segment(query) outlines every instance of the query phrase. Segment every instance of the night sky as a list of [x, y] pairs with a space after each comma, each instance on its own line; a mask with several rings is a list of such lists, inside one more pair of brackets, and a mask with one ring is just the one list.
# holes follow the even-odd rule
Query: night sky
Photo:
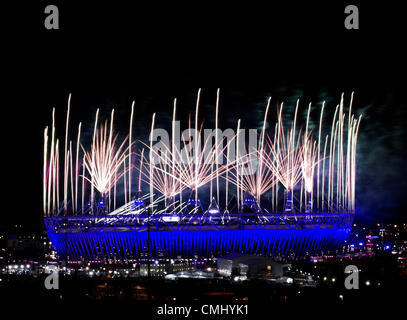
[[[50, 31], [43, 28], [43, 4], [36, 5], [27, 15], [26, 26], [11, 32], [6, 39], [6, 97], [2, 100], [3, 170], [3, 196], [2, 215], [6, 224], [22, 223], [41, 226], [41, 200], [42, 138], [44, 126], [51, 124], [51, 109], [56, 107], [59, 138], [63, 137], [65, 111], [68, 94], [72, 92], [72, 129], [80, 120], [90, 128], [97, 108], [107, 117], [112, 107], [116, 110], [116, 128], [126, 131], [131, 102], [136, 101], [135, 132], [137, 138], [144, 138], [148, 131], [152, 113], [157, 111], [158, 125], [163, 127], [169, 123], [173, 98], [178, 97], [179, 118], [185, 119], [193, 111], [197, 88], [202, 88], [201, 118], [212, 128], [217, 87], [221, 88], [221, 103], [220, 120], [222, 128], [235, 127], [238, 117], [248, 129], [261, 123], [267, 97], [272, 96], [272, 111], [282, 100], [288, 106], [293, 106], [297, 98], [301, 98], [302, 111], [311, 101], [315, 107], [314, 121], [324, 99], [332, 112], [344, 91], [346, 101], [355, 91], [354, 112], [363, 115], [358, 148], [357, 195], [357, 212], [359, 217], [372, 221], [381, 218], [405, 219], [404, 204], [407, 177], [405, 141], [407, 137], [406, 72], [406, 51], [402, 42], [405, 31], [401, 25], [401, 10], [388, 6], [360, 5], [360, 30], [349, 31], [343, 28], [344, 4], [312, 6], [287, 5], [249, 8], [237, 5], [224, 9], [213, 7], [142, 7], [131, 8], [120, 4], [115, 7], [89, 6], [77, 8], [64, 2], [59, 4], [62, 29]], [[271, 112], [269, 120], [275, 122], [275, 113]]]

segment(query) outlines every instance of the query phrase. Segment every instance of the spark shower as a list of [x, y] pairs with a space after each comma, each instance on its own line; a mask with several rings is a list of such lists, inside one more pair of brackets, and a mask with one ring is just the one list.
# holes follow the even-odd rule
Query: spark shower
[[[213, 254], [232, 250], [265, 253], [282, 252], [276, 241], [291, 244], [284, 247], [287, 252], [294, 251], [295, 243], [301, 243], [299, 251], [321, 250], [328, 245], [346, 239], [353, 219], [355, 204], [357, 139], [361, 118], [352, 114], [353, 92], [346, 106], [342, 95], [332, 118], [325, 114], [325, 101], [319, 109], [318, 124], [314, 130], [310, 128], [311, 111], [317, 108], [310, 103], [304, 108], [298, 99], [290, 122], [284, 121], [284, 103], [275, 105], [275, 124], [271, 125], [272, 98], [268, 99], [265, 105], [263, 122], [260, 130], [249, 130], [248, 144], [241, 119], [236, 119], [236, 128], [223, 130], [219, 127], [220, 89], [216, 93], [215, 126], [213, 130], [205, 129], [199, 113], [201, 90], [198, 90], [193, 113], [189, 118], [187, 129], [181, 133], [177, 113], [177, 99], [173, 103], [171, 133], [155, 127], [157, 114], [153, 114], [149, 126], [149, 141], [139, 141], [133, 134], [135, 103], [131, 106], [126, 137], [120, 141], [114, 126], [114, 109], [104, 122], [99, 119], [99, 109], [96, 113], [91, 141], [82, 141], [82, 122], [73, 131], [70, 126], [71, 98], [68, 99], [63, 146], [56, 136], [55, 108], [52, 112], [52, 125], [44, 129], [43, 182], [43, 211], [48, 233], [61, 256], [77, 256], [108, 257], [112, 254], [116, 256], [152, 256], [164, 251], [170, 254]], [[107, 238], [108, 229], [119, 243], [111, 247]], [[200, 199], [202, 192], [209, 192], [209, 203], [204, 205]], [[100, 245], [93, 249], [89, 239], [91, 234]], [[215, 241], [211, 248], [196, 243]], [[306, 111], [306, 119], [300, 119], [301, 107]], [[151, 230], [155, 243], [148, 244]], [[173, 249], [168, 241], [180, 243]], [[74, 140], [70, 139], [72, 131], [76, 134]], [[142, 231], [148, 231], [148, 239]], [[247, 247], [247, 241], [255, 242]], [[282, 231], [287, 225], [290, 230]]]

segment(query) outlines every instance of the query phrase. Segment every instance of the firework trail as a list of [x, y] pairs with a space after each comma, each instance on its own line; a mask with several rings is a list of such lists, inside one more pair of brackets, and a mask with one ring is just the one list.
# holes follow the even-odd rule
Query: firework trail
[[277, 137], [274, 143], [268, 135], [266, 143], [269, 151], [265, 153], [264, 160], [265, 165], [273, 172], [285, 189], [285, 195], [286, 199], [285, 204], [285, 211], [291, 212], [294, 211], [293, 198], [293, 192], [295, 187], [300, 181], [302, 177], [301, 167], [303, 155], [303, 149], [301, 143], [301, 134], [296, 135], [296, 125], [299, 102], [297, 99], [297, 102], [294, 118], [290, 129], [285, 133], [282, 117], [283, 104], [278, 113], [278, 122], [276, 127]]
[[[274, 132], [267, 132], [266, 125], [270, 104], [268, 100], [258, 146], [247, 146], [242, 139], [241, 119], [238, 120], [236, 135], [225, 144], [225, 137], [219, 140], [219, 107], [220, 89], [216, 96], [215, 121], [215, 144], [211, 143], [213, 136], [202, 138], [203, 123], [198, 120], [201, 90], [198, 91], [195, 108], [194, 126], [189, 120], [189, 136], [183, 135], [181, 143], [175, 143], [176, 99], [174, 99], [170, 145], [153, 146], [153, 132], [155, 128], [155, 113], [152, 119], [149, 144], [143, 143], [144, 149], [137, 153], [139, 161], [137, 166], [133, 166], [134, 155], [133, 144], [134, 101], [132, 105], [129, 126], [129, 134], [120, 144], [113, 130], [114, 109], [111, 114], [109, 125], [107, 119], [104, 124], [98, 126], [99, 108], [96, 113], [92, 141], [89, 151], [81, 144], [82, 122], [78, 126], [76, 140], [69, 140], [71, 104], [71, 94], [68, 98], [62, 161], [60, 161], [60, 141], [56, 138], [55, 109], [52, 110], [52, 125], [44, 129], [43, 136], [43, 192], [42, 196], [44, 216], [88, 213], [94, 214], [95, 200], [95, 189], [100, 195], [105, 211], [119, 212], [116, 206], [118, 183], [122, 180], [125, 203], [132, 203], [132, 171], [134, 167], [138, 171], [137, 186], [137, 197], [150, 202], [144, 207], [154, 213], [165, 212], [157, 207], [164, 204], [165, 210], [178, 211], [185, 206], [182, 200], [182, 192], [189, 188], [197, 201], [199, 188], [211, 182], [210, 193], [214, 193], [214, 185], [216, 181], [216, 199], [219, 204], [219, 178], [224, 178], [226, 185], [225, 212], [228, 212], [230, 183], [236, 186], [236, 198], [239, 211], [243, 202], [243, 192], [253, 196], [259, 208], [262, 195], [271, 190], [271, 210], [278, 213], [279, 185], [284, 187], [284, 212], [295, 212], [294, 193], [299, 193], [299, 208], [301, 213], [303, 197], [305, 201], [305, 212], [312, 212], [315, 208], [319, 211], [335, 212], [339, 211], [354, 212], [355, 204], [357, 140], [362, 116], [356, 117], [352, 114], [353, 92], [350, 101], [348, 111], [345, 110], [343, 93], [335, 111], [328, 134], [324, 134], [322, 128], [325, 109], [325, 101], [320, 111], [318, 133], [309, 130], [311, 103], [308, 107], [305, 129], [297, 128], [298, 100], [296, 104], [294, 118], [286, 130], [282, 119], [283, 103], [277, 110], [277, 121]], [[149, 186], [148, 197], [141, 196], [142, 181]], [[230, 159], [232, 145], [237, 150], [235, 159]], [[62, 188], [62, 200], [60, 203], [60, 183]], [[220, 164], [221, 160], [226, 158], [226, 164]], [[154, 196], [154, 190], [160, 195]]]
[[[105, 124], [100, 126], [100, 129], [94, 131], [93, 141], [90, 151], [86, 151], [82, 145], [82, 148], [85, 156], [84, 159], [84, 165], [87, 171], [88, 176], [83, 177], [101, 194], [103, 201], [104, 201], [107, 194], [126, 172], [129, 168], [122, 170], [119, 169], [124, 165], [128, 155], [127, 154], [129, 147], [125, 147], [128, 137], [126, 137], [116, 150], [116, 145], [118, 134], [113, 135], [113, 118], [114, 112], [112, 111], [110, 127], [109, 129], [106, 120]], [[97, 125], [95, 122], [95, 129]]]
[[301, 165], [302, 174], [303, 178], [303, 185], [305, 189], [305, 200], [307, 213], [312, 210], [312, 197], [314, 181], [314, 174], [315, 168], [318, 162], [317, 159], [317, 149], [316, 142], [313, 142], [310, 136], [304, 135], [303, 139], [306, 141], [303, 144], [303, 150], [302, 154], [303, 154]]
[[[148, 160], [144, 155], [141, 161], [142, 165], [139, 170], [143, 181], [149, 183], [151, 180], [151, 185], [161, 193], [169, 198], [178, 195], [184, 190], [188, 188], [195, 192], [200, 188], [224, 173], [226, 170], [230, 170], [232, 163], [228, 165], [220, 165], [214, 171], [212, 160], [216, 156], [217, 148], [221, 149], [222, 155], [228, 146], [223, 146], [223, 139], [219, 144], [211, 145], [211, 137], [207, 137], [204, 142], [202, 148], [200, 148], [201, 143], [194, 142], [198, 149], [190, 148], [193, 142], [191, 138], [182, 141], [183, 148], [178, 147], [172, 140], [170, 143], [170, 147], [163, 143], [160, 146], [160, 150], [156, 150], [153, 146], [141, 142], [149, 152], [150, 156]], [[202, 125], [197, 138], [200, 141], [202, 130]]]
[[[273, 187], [278, 181], [273, 169], [266, 165], [264, 160], [267, 156], [268, 151], [265, 147], [265, 132], [266, 124], [271, 98], [268, 101], [265, 113], [264, 120], [258, 147], [251, 150], [244, 150], [244, 155], [238, 157], [238, 164], [236, 167], [239, 169], [234, 171], [228, 170], [228, 174], [225, 178], [227, 181], [237, 186], [238, 189], [244, 191], [253, 196], [256, 201], [258, 207], [261, 208], [260, 201], [261, 195], [265, 193]], [[242, 197], [241, 192], [238, 192], [239, 202]]]

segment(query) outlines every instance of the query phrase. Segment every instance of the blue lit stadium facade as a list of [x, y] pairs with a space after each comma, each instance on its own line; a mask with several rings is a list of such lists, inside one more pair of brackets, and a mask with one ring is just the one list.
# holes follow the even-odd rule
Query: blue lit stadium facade
[[49, 238], [61, 258], [74, 259], [141, 259], [147, 257], [159, 258], [194, 257], [204, 257], [217, 256], [231, 252], [237, 252], [250, 254], [277, 255], [288, 256], [292, 254], [302, 256], [338, 248], [348, 237], [354, 217], [354, 213], [300, 213], [240, 214], [158, 214], [150, 215], [144, 214], [48, 217], [44, 218]]

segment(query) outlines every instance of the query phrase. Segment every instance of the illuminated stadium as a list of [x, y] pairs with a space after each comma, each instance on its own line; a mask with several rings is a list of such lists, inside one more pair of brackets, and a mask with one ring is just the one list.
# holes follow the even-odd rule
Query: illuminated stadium
[[[74, 140], [70, 140], [70, 98], [66, 117], [65, 138], [62, 144], [55, 134], [55, 109], [52, 115], [52, 126], [44, 129], [43, 203], [44, 220], [49, 237], [60, 258], [68, 259], [117, 260], [155, 258], [168, 258], [215, 257], [231, 252], [289, 257], [325, 252], [336, 249], [347, 240], [353, 221], [355, 209], [356, 163], [357, 139], [361, 117], [352, 115], [352, 97], [346, 105], [342, 96], [331, 117], [327, 115], [325, 103], [318, 107], [319, 117], [316, 124], [310, 120], [311, 104], [305, 109], [305, 119], [300, 119], [300, 102], [297, 101], [291, 120], [287, 122], [283, 112], [283, 104], [277, 104], [275, 125], [265, 125], [270, 122], [271, 99], [266, 102], [264, 120], [256, 138], [246, 143], [245, 131], [240, 120], [236, 121], [236, 127], [227, 134], [218, 127], [220, 93], [218, 89], [215, 109], [215, 129], [208, 135], [199, 119], [200, 90], [198, 92], [193, 121], [189, 120], [187, 128], [180, 137], [176, 119], [177, 112], [175, 99], [171, 129], [167, 139], [157, 139], [156, 114], [148, 125], [149, 141], [143, 142], [133, 136], [134, 103], [130, 111], [128, 135], [119, 142], [119, 135], [113, 132], [114, 109], [104, 123], [97, 110], [91, 141], [82, 141], [80, 123]], [[328, 121], [328, 130], [323, 124]]]

